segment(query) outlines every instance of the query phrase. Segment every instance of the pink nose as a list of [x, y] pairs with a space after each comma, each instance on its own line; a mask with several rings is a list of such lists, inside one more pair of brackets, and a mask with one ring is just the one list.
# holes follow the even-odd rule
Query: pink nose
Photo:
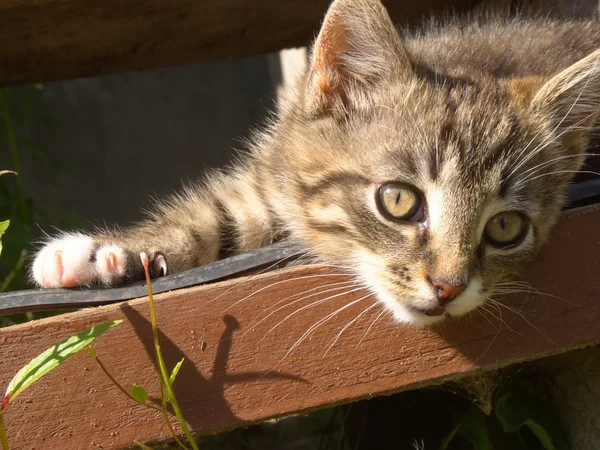
[[432, 283], [436, 290], [436, 295], [441, 305], [445, 305], [453, 300], [464, 291], [466, 287], [462, 285], [461, 286], [457, 286], [441, 281], [434, 281]]

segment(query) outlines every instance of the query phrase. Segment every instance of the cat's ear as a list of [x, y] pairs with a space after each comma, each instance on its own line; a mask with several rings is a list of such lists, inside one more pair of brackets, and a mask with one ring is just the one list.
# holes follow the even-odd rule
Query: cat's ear
[[403, 46], [400, 37], [385, 8], [379, 0], [335, 0], [330, 7], [312, 51], [311, 63], [306, 84], [304, 99], [306, 111], [312, 114], [321, 114], [345, 109], [348, 105], [349, 96], [386, 78], [403, 76], [411, 71], [411, 65]]
[[585, 152], [589, 144], [590, 134], [600, 111], [600, 50], [598, 50], [558, 74], [541, 86], [531, 101], [531, 107], [537, 116], [546, 122], [552, 134], [551, 139], [556, 139], [571, 155]]

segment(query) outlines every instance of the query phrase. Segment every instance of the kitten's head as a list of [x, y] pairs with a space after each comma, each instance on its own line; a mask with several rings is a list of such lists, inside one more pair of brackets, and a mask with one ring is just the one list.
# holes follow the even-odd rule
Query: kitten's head
[[331, 6], [313, 50], [312, 63], [300, 87], [298, 97], [282, 120], [286, 123], [275, 136], [280, 141], [282, 184], [287, 193], [292, 232], [309, 243], [326, 261], [351, 269], [379, 298], [399, 321], [420, 325], [434, 324], [446, 317], [462, 315], [483, 304], [497, 285], [517, 273], [543, 244], [564, 203], [567, 184], [582, 164], [590, 127], [596, 119], [600, 93], [600, 51], [593, 54], [553, 77], [498, 80], [479, 75], [456, 78], [413, 64], [383, 6], [378, 0], [336, 0]]

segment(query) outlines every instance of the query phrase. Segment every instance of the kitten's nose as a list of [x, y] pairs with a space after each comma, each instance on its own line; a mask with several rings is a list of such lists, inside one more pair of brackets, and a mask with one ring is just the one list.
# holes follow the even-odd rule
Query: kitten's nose
[[464, 291], [466, 287], [463, 285], [456, 286], [439, 280], [437, 281], [433, 281], [432, 284], [436, 290], [436, 295], [439, 301], [442, 306], [452, 301], [453, 300]]

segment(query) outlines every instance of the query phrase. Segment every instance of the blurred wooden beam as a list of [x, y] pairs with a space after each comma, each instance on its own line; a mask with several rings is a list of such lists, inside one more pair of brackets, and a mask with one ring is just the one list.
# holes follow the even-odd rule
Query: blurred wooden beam
[[[372, 298], [364, 298], [323, 322], [318, 321], [367, 294], [363, 290], [345, 294], [338, 283], [349, 279], [320, 266], [305, 266], [157, 295], [157, 312], [162, 350], [170, 368], [183, 357], [187, 358], [174, 386], [185, 416], [195, 433], [205, 434], [270, 418], [436, 383], [476, 369], [498, 367], [600, 342], [600, 258], [600, 206], [565, 212], [551, 241], [525, 279], [546, 295], [524, 294], [501, 300], [520, 312], [514, 313], [502, 307], [502, 326], [495, 316], [486, 314], [450, 321], [440, 329], [417, 330], [391, 322]], [[68, 450], [93, 448], [116, 449], [130, 445], [134, 439], [150, 442], [169, 437], [160, 416], [126, 399], [106, 378], [85, 350], [24, 391], [5, 414], [12, 449], [48, 448]], [[83, 329], [108, 320], [123, 319], [123, 323], [100, 338], [95, 348], [106, 366], [126, 388], [137, 382], [146, 387], [155, 399], [159, 388], [153, 353], [147, 301], [143, 299], [83, 311], [0, 329], [0, 386], [5, 386], [18, 369], [46, 348]], [[320, 323], [304, 341], [306, 331]], [[330, 295], [332, 299], [306, 307]]]
[[[293, 46], [305, 46], [314, 37], [330, 0], [201, 0], [106, 0], [98, 3], [81, 0], [0, 0], [0, 85], [49, 81], [163, 67], [173, 65], [274, 51]], [[394, 20], [402, 23], [420, 21], [423, 16], [449, 8], [464, 9], [472, 0], [423, 0], [416, 2], [409, 0], [390, 0], [386, 3]]]

